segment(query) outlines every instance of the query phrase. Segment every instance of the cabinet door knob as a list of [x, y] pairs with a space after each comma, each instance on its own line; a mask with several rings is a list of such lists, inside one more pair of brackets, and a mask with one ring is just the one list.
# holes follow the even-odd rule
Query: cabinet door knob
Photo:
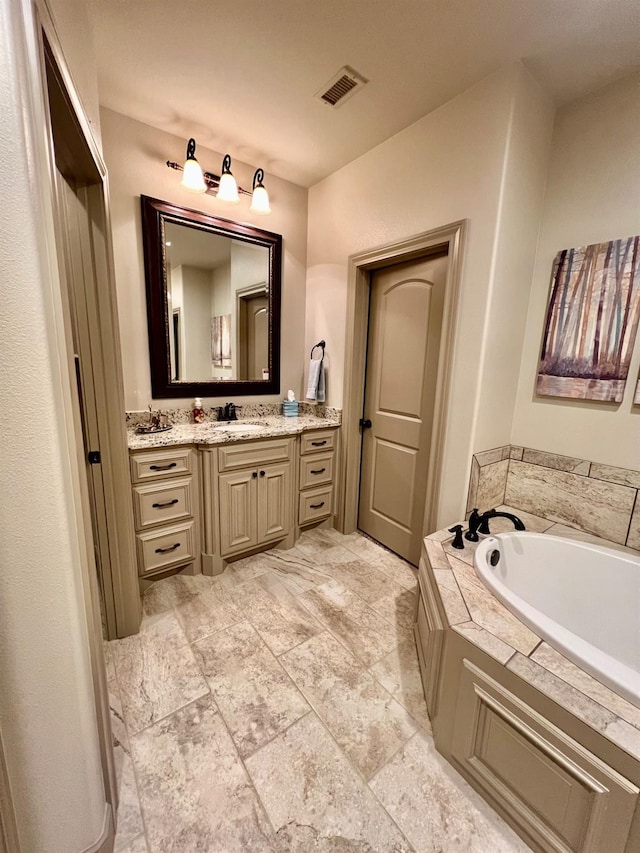
[[258, 473], [256, 472], [252, 472], [252, 476], [253, 478], [257, 478], [258, 477]]
[[264, 477], [266, 472], [263, 470], [261, 470], [260, 473], [260, 477]]

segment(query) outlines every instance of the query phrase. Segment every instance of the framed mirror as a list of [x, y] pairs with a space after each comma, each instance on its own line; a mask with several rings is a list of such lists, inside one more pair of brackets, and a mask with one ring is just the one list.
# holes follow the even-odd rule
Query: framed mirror
[[223, 397], [280, 393], [280, 319], [282, 239], [280, 235], [141, 195], [143, 237], [152, 394], [154, 398], [195, 397]]

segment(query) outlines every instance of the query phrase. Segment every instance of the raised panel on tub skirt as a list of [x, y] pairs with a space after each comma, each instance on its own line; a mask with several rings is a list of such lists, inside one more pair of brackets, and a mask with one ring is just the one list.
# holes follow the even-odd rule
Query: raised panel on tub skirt
[[640, 791], [635, 785], [469, 661], [462, 659], [451, 746], [451, 754], [478, 786], [498, 802], [515, 822], [545, 851], [585, 853], [622, 853], [627, 849], [627, 841]]

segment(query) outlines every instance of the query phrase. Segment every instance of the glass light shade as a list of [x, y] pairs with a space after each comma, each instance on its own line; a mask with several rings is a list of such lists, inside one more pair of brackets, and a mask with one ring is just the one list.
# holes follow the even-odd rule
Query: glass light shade
[[230, 172], [223, 172], [220, 178], [219, 189], [215, 197], [223, 201], [231, 203], [235, 203], [240, 202], [236, 180]]
[[251, 212], [264, 215], [271, 213], [269, 198], [268, 193], [264, 186], [258, 185], [253, 189], [252, 202], [250, 208]]
[[197, 160], [194, 158], [185, 160], [181, 185], [192, 192], [203, 193], [207, 191], [207, 186], [204, 180], [202, 169]]

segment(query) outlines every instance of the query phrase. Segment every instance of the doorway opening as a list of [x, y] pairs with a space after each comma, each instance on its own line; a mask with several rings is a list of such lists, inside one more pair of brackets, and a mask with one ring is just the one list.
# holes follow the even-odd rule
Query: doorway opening
[[[416, 562], [421, 538], [436, 528], [447, 408], [450, 397], [451, 360], [461, 267], [465, 222], [460, 221], [421, 234], [404, 241], [384, 246], [350, 257], [347, 299], [345, 374], [342, 437], [343, 464], [340, 472], [336, 526], [346, 534], [361, 527], [360, 506], [372, 505], [377, 522], [387, 515], [386, 534], [362, 529], [412, 562]], [[373, 295], [379, 271], [389, 268], [402, 272], [418, 262], [437, 262], [447, 268], [440, 271], [440, 294], [434, 302], [433, 274], [421, 276], [432, 284], [408, 283], [415, 272], [394, 284], [384, 281], [385, 273], [379, 272], [382, 293], [387, 289], [396, 294], [386, 304], [396, 300], [405, 314], [422, 311], [422, 322], [433, 321], [439, 328], [439, 337], [432, 338], [430, 347], [423, 341], [423, 367], [428, 363], [428, 371], [400, 370], [404, 396], [402, 401], [390, 386], [392, 372], [378, 371], [377, 379], [386, 383], [387, 402], [381, 407], [394, 413], [387, 420], [387, 426], [394, 420], [393, 430], [408, 427], [423, 434], [419, 448], [408, 446], [403, 449], [398, 434], [372, 441], [360, 422], [374, 421], [365, 409], [365, 387], [374, 388], [372, 410], [376, 410], [375, 379], [369, 380], [366, 372], [384, 363], [385, 332], [383, 328], [381, 354], [369, 354], [369, 308], [376, 301]], [[378, 490], [365, 472], [361, 491], [361, 474], [367, 463], [366, 443], [372, 448], [373, 468], [379, 467], [383, 475]], [[411, 400], [412, 393], [429, 403], [429, 427], [425, 430]], [[403, 491], [402, 478], [388, 478], [397, 463], [404, 471], [404, 482], [410, 482], [412, 492], [409, 501]], [[420, 395], [410, 391], [407, 377], [410, 372], [414, 386], [419, 372], [422, 377]], [[397, 336], [392, 320], [387, 337]], [[385, 488], [385, 468], [390, 485], [388, 494]], [[440, 299], [436, 312], [430, 311]], [[385, 542], [390, 530], [393, 535]]]

